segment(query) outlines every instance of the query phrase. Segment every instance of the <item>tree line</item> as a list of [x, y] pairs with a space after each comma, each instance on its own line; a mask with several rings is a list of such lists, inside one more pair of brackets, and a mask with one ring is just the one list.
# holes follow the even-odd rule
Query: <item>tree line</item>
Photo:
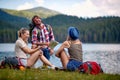
[[[66, 38], [67, 34], [67, 30], [69, 26], [73, 26], [78, 28], [80, 32], [80, 36], [79, 37], [82, 42], [87, 43], [120, 43], [120, 17], [110, 16], [101, 17], [91, 18], [83, 18], [81, 17], [79, 18], [75, 16], [61, 15], [57, 15], [55, 16], [49, 17], [45, 19], [43, 19], [43, 21], [45, 24], [49, 24], [53, 27], [53, 31], [55, 36], [55, 39], [60, 42], [63, 42]], [[15, 17], [13, 21], [13, 17], [12, 20], [6, 19], [6, 18], [4, 19], [5, 16], [0, 17], [0, 43], [14, 43], [16, 41], [17, 37], [17, 32], [21, 27], [25, 27], [29, 28], [28, 24], [30, 23], [30, 19], [29, 21], [27, 18]]]
[[110, 16], [101, 17], [93, 18], [79, 18], [75, 16], [74, 16], [59, 15], [52, 17], [51, 17], [44, 20], [44, 22], [52, 25], [53, 27], [54, 32], [56, 40], [60, 41], [61, 42], [65, 40], [67, 35], [67, 29], [69, 26], [73, 26], [78, 28], [80, 32], [80, 39], [82, 42], [89, 43], [120, 43], [120, 17]]

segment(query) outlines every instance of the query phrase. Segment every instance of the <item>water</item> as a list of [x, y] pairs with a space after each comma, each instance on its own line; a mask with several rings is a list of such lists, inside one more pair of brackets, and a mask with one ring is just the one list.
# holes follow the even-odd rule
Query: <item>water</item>
[[[102, 67], [104, 72], [106, 73], [113, 74], [120, 74], [120, 44], [83, 44], [83, 61], [96, 61], [96, 62], [101, 64]], [[4, 59], [5, 56], [15, 56], [14, 49], [15, 44], [0, 44], [0, 60]], [[55, 57], [54, 53], [51, 57], [51, 60], [50, 58], [51, 63], [52, 63], [57, 66], [60, 67], [62, 66], [59, 58]], [[35, 65], [35, 67], [40, 67], [42, 64], [43, 63], [39, 60]], [[55, 54], [58, 48], [61, 44], [58, 45], [54, 48], [55, 52]], [[27, 45], [30, 47], [31, 45], [32, 44]], [[67, 49], [65, 49], [66, 51], [67, 53]]]

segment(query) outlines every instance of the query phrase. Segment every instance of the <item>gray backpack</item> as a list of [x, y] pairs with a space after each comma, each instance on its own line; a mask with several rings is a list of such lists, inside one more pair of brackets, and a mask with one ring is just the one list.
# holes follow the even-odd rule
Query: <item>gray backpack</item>
[[5, 58], [1, 63], [1, 64], [0, 68], [4, 68], [9, 67], [11, 69], [19, 69], [19, 65], [20, 67], [19, 62], [17, 57], [5, 57]]

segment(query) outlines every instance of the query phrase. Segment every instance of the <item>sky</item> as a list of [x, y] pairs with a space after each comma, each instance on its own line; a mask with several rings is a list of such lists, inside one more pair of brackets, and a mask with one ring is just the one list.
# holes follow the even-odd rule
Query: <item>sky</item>
[[12, 9], [17, 10], [22, 10], [38, 7], [42, 7], [54, 10], [60, 12], [64, 14], [75, 16], [82, 17], [91, 17], [106, 16], [120, 16], [120, 0], [0, 0], [0, 8]]

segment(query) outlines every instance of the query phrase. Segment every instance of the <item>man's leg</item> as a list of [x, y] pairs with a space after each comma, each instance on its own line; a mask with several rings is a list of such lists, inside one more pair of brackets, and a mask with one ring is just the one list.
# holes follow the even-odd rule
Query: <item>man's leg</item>
[[[47, 60], [50, 60], [50, 52], [48, 48], [44, 48], [42, 49], [43, 53], [43, 54]], [[44, 62], [43, 64], [43, 67], [41, 68], [47, 68], [47, 66]]]
[[49, 61], [50, 57], [50, 50], [48, 48], [44, 48], [43, 50], [42, 48], [43, 54]]

